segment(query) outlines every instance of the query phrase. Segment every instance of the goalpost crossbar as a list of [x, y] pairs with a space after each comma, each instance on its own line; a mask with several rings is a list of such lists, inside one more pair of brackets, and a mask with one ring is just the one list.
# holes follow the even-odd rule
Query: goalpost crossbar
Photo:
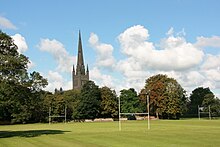
[[[208, 107], [208, 112], [206, 111], [205, 113], [203, 110], [204, 107], [200, 107], [198, 104], [198, 116], [200, 121], [201, 115], [202, 114], [209, 114], [209, 118], [211, 121], [211, 115], [210, 104]], [[202, 112], [199, 111], [202, 110]]]
[[139, 115], [143, 115], [144, 114], [148, 115], [148, 130], [150, 130], [150, 118], [149, 109], [150, 111], [149, 106], [150, 106], [149, 103], [149, 95], [147, 95], [147, 112], [149, 113], [121, 113], [121, 109], [120, 106], [121, 108], [120, 104], [121, 106], [120, 102], [121, 104], [120, 100], [120, 96], [118, 99], [118, 105], [119, 113], [118, 111], [119, 115], [119, 119], [118, 117], [119, 121], [118, 119], [119, 125], [118, 124], [119, 127], [119, 131], [121, 131], [121, 115], [129, 115], [133, 114], [134, 116], [134, 114]]
[[119, 113], [122, 115], [148, 115], [148, 113]]
[[49, 126], [51, 123], [51, 118], [64, 118], [64, 121], [66, 125], [66, 121], [67, 111], [66, 112], [67, 108], [65, 104], [65, 110], [64, 108], [65, 114], [63, 115], [51, 115], [51, 107], [49, 107], [49, 117], [48, 115], [49, 121], [48, 119], [49, 122]]
[[53, 117], [67, 117], [65, 116], [48, 116], [52, 118]]

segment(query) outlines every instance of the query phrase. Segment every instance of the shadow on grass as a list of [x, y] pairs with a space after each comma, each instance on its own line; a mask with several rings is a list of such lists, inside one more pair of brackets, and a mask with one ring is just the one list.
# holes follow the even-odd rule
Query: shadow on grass
[[66, 132], [70, 132], [70, 131], [54, 130], [28, 130], [26, 131], [0, 131], [0, 138], [18, 137], [35, 137], [43, 135], [51, 135], [60, 134], [64, 134]]

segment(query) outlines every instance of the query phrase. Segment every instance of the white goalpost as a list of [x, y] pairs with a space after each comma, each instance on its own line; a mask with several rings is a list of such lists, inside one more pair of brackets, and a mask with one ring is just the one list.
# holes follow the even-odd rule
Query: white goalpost
[[149, 112], [145, 113], [121, 113], [121, 112], [120, 108], [121, 110], [120, 105], [120, 96], [118, 100], [119, 102], [118, 101], [119, 107], [118, 105], [119, 111], [119, 119], [118, 117], [119, 121], [119, 125], [118, 123], [119, 129], [120, 132], [122, 128], [121, 127], [121, 115], [148, 115], [148, 131], [150, 128], [150, 122], [149, 107], [149, 95], [147, 95], [147, 111]]
[[[206, 113], [207, 114], [208, 113], [209, 117], [210, 121], [211, 119], [211, 115], [210, 106], [209, 104], [208, 111], [209, 112], [205, 111], [207, 112], [204, 112], [203, 111], [204, 107], [200, 107], [198, 104], [198, 117], [200, 121], [201, 117], [201, 114], [204, 113], [202, 114]], [[201, 111], [202, 111], [202, 112], [201, 112]]]
[[49, 107], [49, 126], [51, 123], [52, 118], [64, 118], [65, 125], [66, 123], [66, 109], [67, 109], [65, 104], [65, 114], [63, 115], [51, 115], [51, 107]]

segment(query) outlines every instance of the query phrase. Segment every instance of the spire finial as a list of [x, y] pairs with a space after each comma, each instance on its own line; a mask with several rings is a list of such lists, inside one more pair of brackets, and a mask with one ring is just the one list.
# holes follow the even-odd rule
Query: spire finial
[[87, 65], [87, 72], [86, 70], [87, 74], [89, 72], [88, 63]]
[[79, 40], [81, 40], [81, 31], [79, 29]]

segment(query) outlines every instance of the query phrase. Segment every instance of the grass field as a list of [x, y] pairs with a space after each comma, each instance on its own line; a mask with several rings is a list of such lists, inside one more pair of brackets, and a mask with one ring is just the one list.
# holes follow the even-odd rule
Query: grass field
[[127, 147], [131, 146], [140, 147], [142, 146], [147, 147], [155, 146], [170, 147], [179, 147], [183, 146], [190, 147], [199, 147], [204, 146], [206, 147], [211, 146], [216, 147], [220, 146], [220, 120], [200, 120], [156, 120], [151, 122], [151, 129], [147, 131], [147, 121], [130, 121], [122, 122], [122, 130], [120, 133], [118, 130], [118, 122], [101, 122], [79, 123], [69, 123], [65, 124], [61, 123], [48, 125], [49, 124], [38, 124], [16, 125], [0, 126], [0, 146], [9, 147], [17, 146], [22, 147], [31, 147], [38, 146], [42, 147], [47, 146], [59, 147], [63, 146], [67, 147], [68, 146], [76, 147], [85, 146], [91, 147], [102, 146], [110, 146]]

